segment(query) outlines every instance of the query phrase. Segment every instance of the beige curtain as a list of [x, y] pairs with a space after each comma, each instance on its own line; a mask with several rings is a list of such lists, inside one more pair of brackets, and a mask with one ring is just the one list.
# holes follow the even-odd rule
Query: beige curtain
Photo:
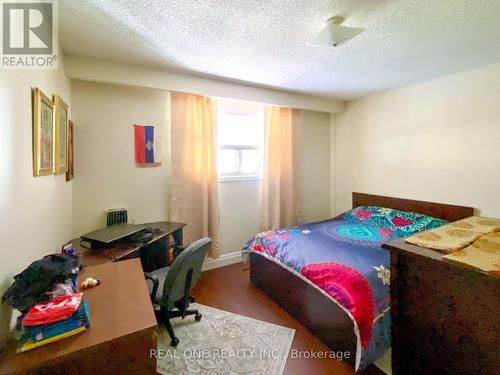
[[209, 236], [213, 241], [209, 256], [217, 259], [219, 255], [219, 221], [216, 162], [216, 105], [213, 99], [192, 94], [178, 93], [171, 93], [171, 182], [170, 205], [170, 220], [176, 222], [183, 222], [187, 224], [184, 230], [184, 240], [187, 245], [202, 237]]
[[265, 157], [261, 215], [261, 230], [276, 229], [299, 224], [302, 216], [300, 186], [300, 141], [300, 126], [299, 122], [300, 112], [294, 109], [283, 107], [267, 107], [265, 117]]

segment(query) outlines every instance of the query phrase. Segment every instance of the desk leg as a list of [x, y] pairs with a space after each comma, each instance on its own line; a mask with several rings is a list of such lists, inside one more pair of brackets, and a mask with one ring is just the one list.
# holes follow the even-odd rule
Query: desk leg
[[172, 233], [173, 238], [176, 243], [177, 246], [183, 246], [183, 228], [180, 229]]

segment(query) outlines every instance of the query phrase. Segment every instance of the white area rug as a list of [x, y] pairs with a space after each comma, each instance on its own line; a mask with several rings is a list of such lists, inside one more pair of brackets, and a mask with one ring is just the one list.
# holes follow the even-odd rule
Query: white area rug
[[173, 320], [173, 327], [176, 335], [180, 341], [176, 348], [170, 347], [170, 337], [162, 325], [158, 335], [157, 372], [166, 375], [180, 375], [197, 374], [201, 375], [216, 374], [248, 374], [279, 375], [283, 373], [294, 335], [295, 330], [198, 304], [192, 304], [190, 308], [199, 310], [203, 316], [200, 322], [196, 322], [193, 315], [182, 320], [178, 318]]

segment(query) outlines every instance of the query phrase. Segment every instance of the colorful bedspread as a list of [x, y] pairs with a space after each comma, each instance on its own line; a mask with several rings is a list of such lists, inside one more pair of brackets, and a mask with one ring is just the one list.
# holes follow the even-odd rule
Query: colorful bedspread
[[390, 280], [388, 252], [381, 248], [382, 244], [393, 239], [406, 236], [443, 225], [445, 221], [419, 214], [371, 206], [357, 208], [330, 220], [260, 233], [248, 242], [243, 249], [244, 254], [251, 252], [265, 256], [292, 270], [320, 289], [335, 301], [346, 311], [353, 321], [358, 342], [356, 357], [356, 370], [362, 370], [369, 364], [381, 357], [390, 346], [390, 305], [389, 286]]

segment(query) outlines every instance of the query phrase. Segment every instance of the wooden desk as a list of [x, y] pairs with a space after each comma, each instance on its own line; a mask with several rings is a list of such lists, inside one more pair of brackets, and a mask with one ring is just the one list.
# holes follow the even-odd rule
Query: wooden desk
[[73, 247], [75, 248], [77, 254], [81, 256], [81, 263], [88, 266], [118, 261], [128, 259], [139, 258], [141, 248], [145, 246], [161, 239], [167, 236], [172, 235], [177, 246], [182, 246], [183, 240], [183, 228], [186, 224], [182, 223], [166, 222], [154, 222], [142, 224], [147, 227], [157, 228], [163, 231], [159, 234], [154, 236], [152, 240], [145, 244], [141, 243], [127, 243], [119, 244], [113, 247], [96, 249], [89, 249], [85, 248], [80, 245], [80, 238], [72, 240]]
[[156, 349], [155, 329], [157, 324], [149, 296], [140, 261], [134, 259], [121, 262], [104, 264], [87, 268], [79, 276], [80, 281], [89, 276], [100, 279], [103, 283], [95, 288], [84, 291], [84, 297], [89, 301], [90, 319], [90, 327], [88, 331], [24, 353], [15, 353], [16, 342], [8, 348], [4, 360], [0, 365], [0, 374], [103, 374], [156, 374], [156, 359], [150, 357], [150, 349]]
[[392, 374], [396, 375], [429, 374], [500, 374], [498, 316], [500, 309], [500, 278], [466, 266], [444, 260], [442, 253], [407, 243], [402, 239], [397, 239], [382, 246], [390, 251], [391, 263]]

